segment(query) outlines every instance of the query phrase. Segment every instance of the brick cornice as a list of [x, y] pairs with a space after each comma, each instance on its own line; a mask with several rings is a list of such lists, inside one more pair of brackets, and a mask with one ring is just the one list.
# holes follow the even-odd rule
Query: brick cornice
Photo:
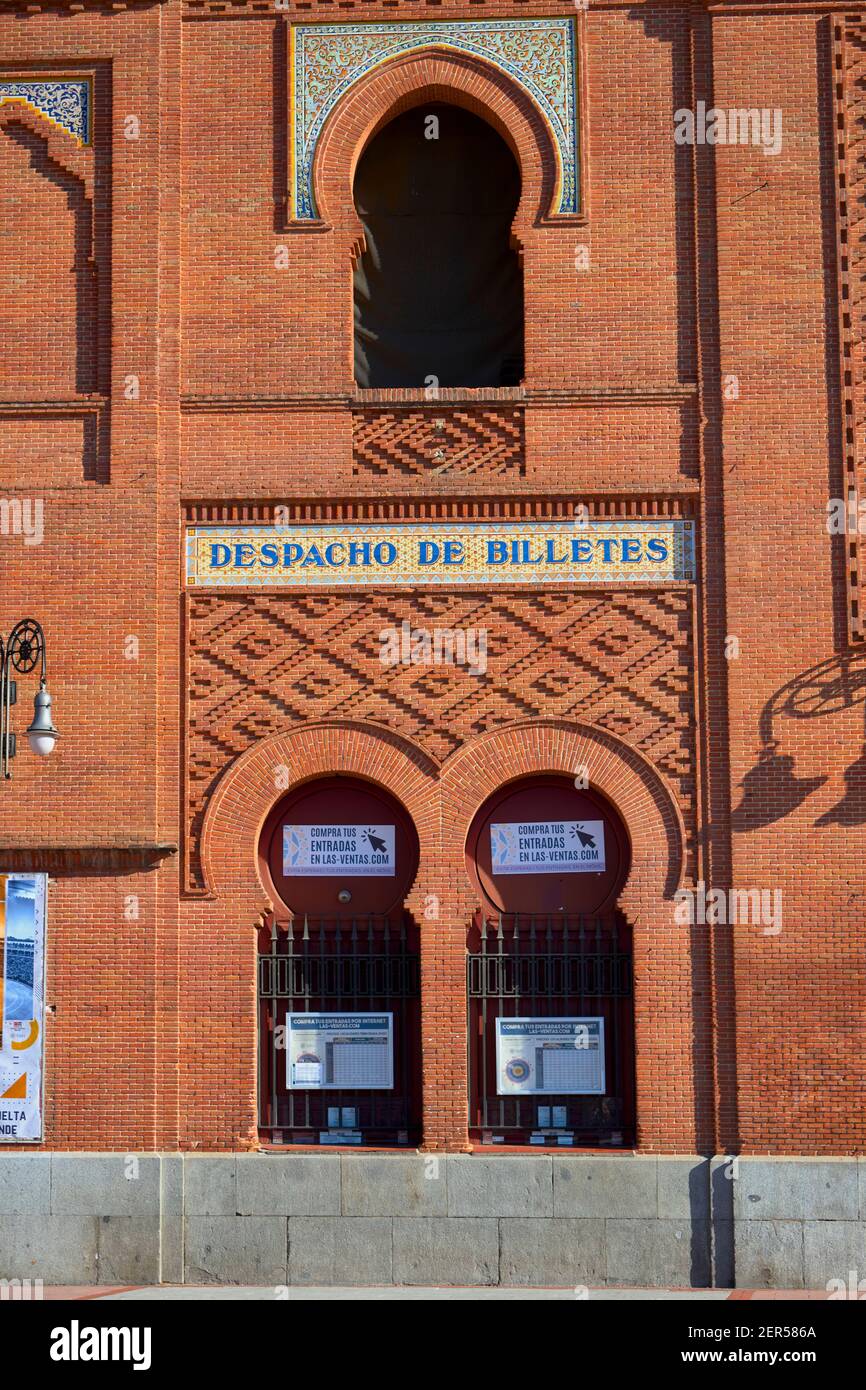
[[[478, 497], [424, 495], [419, 492], [410, 496], [368, 498], [353, 496], [342, 497], [281, 499], [277, 502], [256, 499], [190, 500], [184, 504], [184, 518], [190, 524], [273, 524], [275, 506], [281, 506], [291, 523], [304, 524], [333, 521], [358, 522], [399, 522], [456, 519], [469, 523], [482, 520], [572, 520], [575, 515], [575, 495], [493, 493]], [[645, 487], [629, 495], [581, 493], [580, 502], [587, 507], [589, 515], [600, 518], [683, 517], [695, 515], [698, 494], [693, 485], [682, 493], [649, 493]]]
[[[464, 0], [432, 4], [427, 0], [401, 0], [398, 6], [382, 4], [374, 5], [346, 0], [338, 12], [341, 22], [393, 22], [445, 18], [456, 20], [486, 18], [536, 18], [548, 15], [552, 8], [543, 0], [530, 0], [530, 4], [511, 5], [492, 0], [488, 3], [467, 5]], [[313, 4], [299, 4], [295, 0], [278, 10], [272, 0], [179, 0], [183, 17], [188, 20], [255, 18], [272, 21], [276, 14], [293, 23], [334, 23], [333, 0], [314, 0]], [[729, 14], [778, 15], [859, 13], [859, 8], [838, 0], [742, 0], [669, 0], [664, 9], [679, 8], [718, 15]], [[18, 13], [26, 16], [50, 13], [120, 12], [176, 5], [178, 0], [0, 0], [0, 13]], [[584, 13], [624, 10], [631, 12], [649, 11], [660, 8], [656, 0], [587, 0]]]
[[0, 14], [17, 12], [27, 16], [43, 13], [61, 13], [67, 15], [88, 12], [120, 12], [130, 10], [142, 10], [173, 3], [173, 0], [0, 0]]
[[46, 872], [50, 874], [64, 874], [88, 871], [106, 873], [131, 874], [156, 867], [162, 860], [177, 853], [178, 845], [171, 843], [151, 842], [116, 845], [86, 845], [0, 846], [0, 862], [6, 872]]
[[518, 403], [528, 406], [571, 405], [581, 406], [612, 405], [646, 406], [678, 404], [697, 398], [696, 382], [674, 383], [629, 387], [584, 387], [551, 388], [533, 387], [469, 388], [440, 388], [437, 398], [431, 400], [421, 388], [394, 388], [383, 390], [356, 389], [353, 393], [291, 393], [279, 396], [209, 396], [187, 395], [181, 397], [180, 406], [184, 414], [201, 413], [331, 410], [355, 409], [370, 405], [410, 406], [434, 412], [453, 405]]
[[[469, 5], [463, 0], [401, 0], [396, 6], [383, 0], [371, 4], [368, 0], [343, 0], [336, 16], [332, 0], [286, 0], [285, 6], [276, 11], [291, 23], [378, 22], [422, 21], [432, 17], [453, 20], [487, 18], [544, 18], [553, 12], [547, 0], [532, 0], [519, 6], [495, 0]], [[727, 13], [780, 14], [852, 12], [852, 7], [841, 0], [733, 0], [670, 0], [663, 4], [656, 0], [586, 0], [579, 12], [587, 13], [623, 10], [633, 12], [679, 9], [716, 14]], [[276, 10], [272, 0], [182, 0], [184, 19], [245, 18], [270, 18]], [[58, 4], [57, 8], [84, 8], [79, 6]], [[20, 0], [18, 8], [34, 8]], [[117, 3], [110, 8], [127, 8]]]

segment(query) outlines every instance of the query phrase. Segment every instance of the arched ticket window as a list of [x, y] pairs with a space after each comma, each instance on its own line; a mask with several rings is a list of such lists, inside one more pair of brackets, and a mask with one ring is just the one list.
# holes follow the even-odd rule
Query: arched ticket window
[[522, 779], [501, 788], [482, 805], [471, 825], [466, 846], [466, 867], [480, 901], [468, 937], [470, 1132], [477, 1140], [548, 1146], [589, 1145], [630, 1146], [635, 1138], [634, 1046], [631, 929], [616, 903], [628, 873], [630, 848], [622, 818], [605, 798], [558, 775]]
[[277, 1143], [411, 1145], [420, 1139], [420, 1020], [418, 933], [403, 905], [418, 865], [418, 839], [412, 819], [396, 799], [378, 785], [354, 778], [333, 777], [302, 784], [277, 803], [264, 823], [259, 842], [260, 873], [271, 894], [274, 910], [261, 929], [259, 941], [259, 1121], [262, 1138]]
[[430, 102], [401, 113], [375, 135], [359, 160], [354, 183], [355, 204], [365, 232], [365, 247], [354, 274], [355, 375], [358, 386], [374, 388], [415, 387], [496, 387], [518, 384], [523, 376], [523, 283], [518, 254], [512, 242], [511, 226], [520, 198], [520, 173], [513, 154], [499, 134], [483, 120], [459, 106]]

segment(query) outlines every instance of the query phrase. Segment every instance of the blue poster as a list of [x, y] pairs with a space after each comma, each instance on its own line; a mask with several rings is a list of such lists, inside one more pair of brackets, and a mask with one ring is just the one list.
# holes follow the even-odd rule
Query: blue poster
[[0, 1068], [0, 1141], [31, 1141], [42, 1139], [42, 1117], [41, 1113], [44, 995], [44, 935], [47, 876], [43, 874], [0, 873]]

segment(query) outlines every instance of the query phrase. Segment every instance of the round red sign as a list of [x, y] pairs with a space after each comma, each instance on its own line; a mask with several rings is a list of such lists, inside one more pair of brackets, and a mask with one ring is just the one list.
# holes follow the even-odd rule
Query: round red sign
[[386, 914], [401, 906], [414, 880], [418, 861], [418, 836], [406, 810], [385, 790], [359, 779], [335, 777], [308, 783], [292, 791], [273, 808], [264, 825], [260, 839], [259, 859], [263, 879], [273, 892], [277, 909], [283, 907], [293, 915], [346, 918]]
[[549, 775], [509, 784], [492, 795], [475, 816], [466, 841], [466, 866], [486, 908], [508, 913], [597, 914], [612, 908], [625, 880], [629, 862], [629, 843], [625, 827], [613, 807], [597, 793], [577, 787], [572, 779]]

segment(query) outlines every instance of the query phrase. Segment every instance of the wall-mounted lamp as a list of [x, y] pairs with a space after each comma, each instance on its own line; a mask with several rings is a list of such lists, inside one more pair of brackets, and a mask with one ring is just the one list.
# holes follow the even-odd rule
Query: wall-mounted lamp
[[17, 701], [17, 684], [10, 673], [28, 674], [40, 663], [40, 685], [34, 700], [34, 717], [26, 731], [31, 750], [38, 756], [46, 756], [51, 753], [59, 734], [52, 721], [51, 708], [52, 701], [46, 683], [45, 636], [40, 624], [33, 619], [24, 619], [15, 625], [6, 644], [0, 637], [0, 771], [4, 780], [11, 778], [10, 763], [16, 752], [16, 741], [11, 729], [11, 708]]

